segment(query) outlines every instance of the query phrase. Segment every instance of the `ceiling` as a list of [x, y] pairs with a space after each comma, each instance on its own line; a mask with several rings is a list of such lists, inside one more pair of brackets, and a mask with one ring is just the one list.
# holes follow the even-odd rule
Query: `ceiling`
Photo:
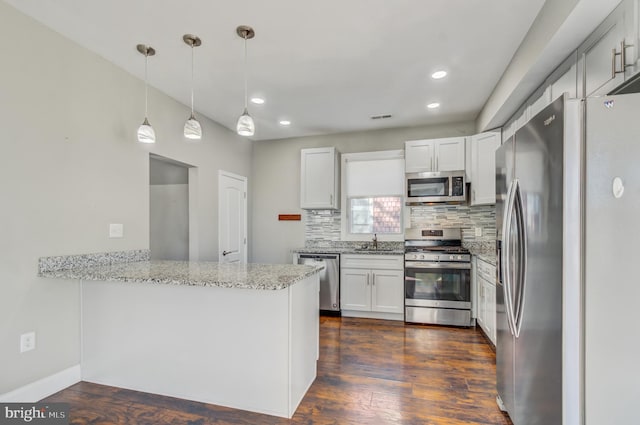
[[[150, 44], [158, 53], [149, 59], [149, 84], [185, 104], [190, 102], [190, 49], [181, 39], [186, 32], [202, 38], [202, 45], [195, 50], [195, 107], [198, 112], [233, 130], [243, 107], [243, 40], [236, 35], [237, 25], [251, 25], [257, 36], [248, 42], [248, 94], [265, 98], [264, 105], [249, 104], [249, 111], [256, 123], [255, 140], [262, 140], [384, 128], [437, 124], [475, 119], [498, 81], [543, 4], [544, 0], [254, 0], [120, 0], [98, 1], [74, 0], [4, 0], [18, 9], [138, 77], [144, 78], [144, 59], [135, 49], [138, 43]], [[435, 70], [447, 70], [448, 76], [435, 81], [430, 76]], [[390, 119], [371, 120], [372, 115], [392, 114]], [[292, 121], [290, 127], [283, 127], [278, 122], [284, 119]], [[442, 104], [436, 109], [425, 108], [432, 101]], [[153, 124], [153, 105], [149, 105], [149, 118]]]

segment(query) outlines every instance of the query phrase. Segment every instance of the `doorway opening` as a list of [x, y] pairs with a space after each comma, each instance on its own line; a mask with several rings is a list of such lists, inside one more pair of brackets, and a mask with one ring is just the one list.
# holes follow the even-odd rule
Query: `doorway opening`
[[150, 154], [149, 172], [150, 244], [150, 259], [155, 260], [174, 260], [181, 261], [196, 260], [198, 255], [197, 246], [196, 218], [195, 187], [197, 183], [197, 168], [187, 164], [154, 154]]

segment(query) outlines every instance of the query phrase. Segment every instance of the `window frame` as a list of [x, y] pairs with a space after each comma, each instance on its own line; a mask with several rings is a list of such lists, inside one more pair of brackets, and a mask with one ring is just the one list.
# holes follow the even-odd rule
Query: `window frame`
[[[348, 162], [363, 161], [388, 160], [395, 160], [399, 159], [404, 161], [404, 150], [390, 150], [386, 151], [381, 151], [341, 154], [341, 206], [341, 240], [346, 241], [371, 241], [374, 235], [373, 233], [350, 233], [350, 216], [349, 211], [350, 207], [349, 200], [352, 198], [366, 198], [366, 196], [359, 196], [349, 197], [347, 191], [347, 175], [346, 168]], [[378, 234], [376, 238], [380, 241], [404, 241], [404, 227], [407, 219], [406, 214], [406, 207], [404, 203], [404, 188], [400, 193], [384, 195], [388, 197], [400, 196], [401, 200], [400, 225], [401, 233], [387, 234]], [[369, 196], [373, 198], [383, 197], [381, 194], [377, 196]], [[401, 185], [404, 187], [404, 180]]]

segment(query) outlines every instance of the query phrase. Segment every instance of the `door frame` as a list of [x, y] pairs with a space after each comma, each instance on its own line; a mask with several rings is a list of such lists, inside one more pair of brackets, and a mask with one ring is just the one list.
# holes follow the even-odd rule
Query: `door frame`
[[222, 170], [218, 170], [218, 262], [222, 263], [221, 237], [222, 233], [221, 210], [221, 206], [223, 202], [222, 193], [222, 185], [223, 177], [239, 180], [243, 182], [244, 200], [243, 204], [244, 214], [243, 232], [244, 234], [244, 249], [241, 261], [243, 264], [247, 264], [248, 254], [248, 215], [247, 217], [248, 209], [248, 181], [247, 177]]

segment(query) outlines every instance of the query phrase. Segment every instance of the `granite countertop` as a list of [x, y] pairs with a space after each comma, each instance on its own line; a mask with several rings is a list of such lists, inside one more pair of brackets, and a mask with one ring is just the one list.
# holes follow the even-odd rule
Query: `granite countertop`
[[477, 257], [482, 260], [490, 264], [495, 266], [496, 264], [496, 256], [495, 252], [484, 252], [486, 253], [481, 253], [477, 254]]
[[325, 248], [319, 247], [312, 248], [300, 248], [292, 250], [295, 253], [312, 253], [343, 254], [354, 254], [377, 255], [404, 255], [404, 249], [394, 249], [390, 250], [386, 249], [377, 250], [373, 249], [340, 248], [332, 247]]
[[476, 256], [484, 261], [496, 266], [496, 248], [495, 241], [464, 241], [463, 246], [470, 251], [471, 254]]
[[268, 290], [277, 290], [284, 289], [301, 280], [318, 272], [322, 267], [287, 264], [224, 264], [213, 262], [170, 261], [133, 261], [99, 265], [81, 266], [64, 269], [40, 271], [39, 276], [47, 278], [74, 279], [90, 281], [111, 281], [118, 282], [181, 285]]

